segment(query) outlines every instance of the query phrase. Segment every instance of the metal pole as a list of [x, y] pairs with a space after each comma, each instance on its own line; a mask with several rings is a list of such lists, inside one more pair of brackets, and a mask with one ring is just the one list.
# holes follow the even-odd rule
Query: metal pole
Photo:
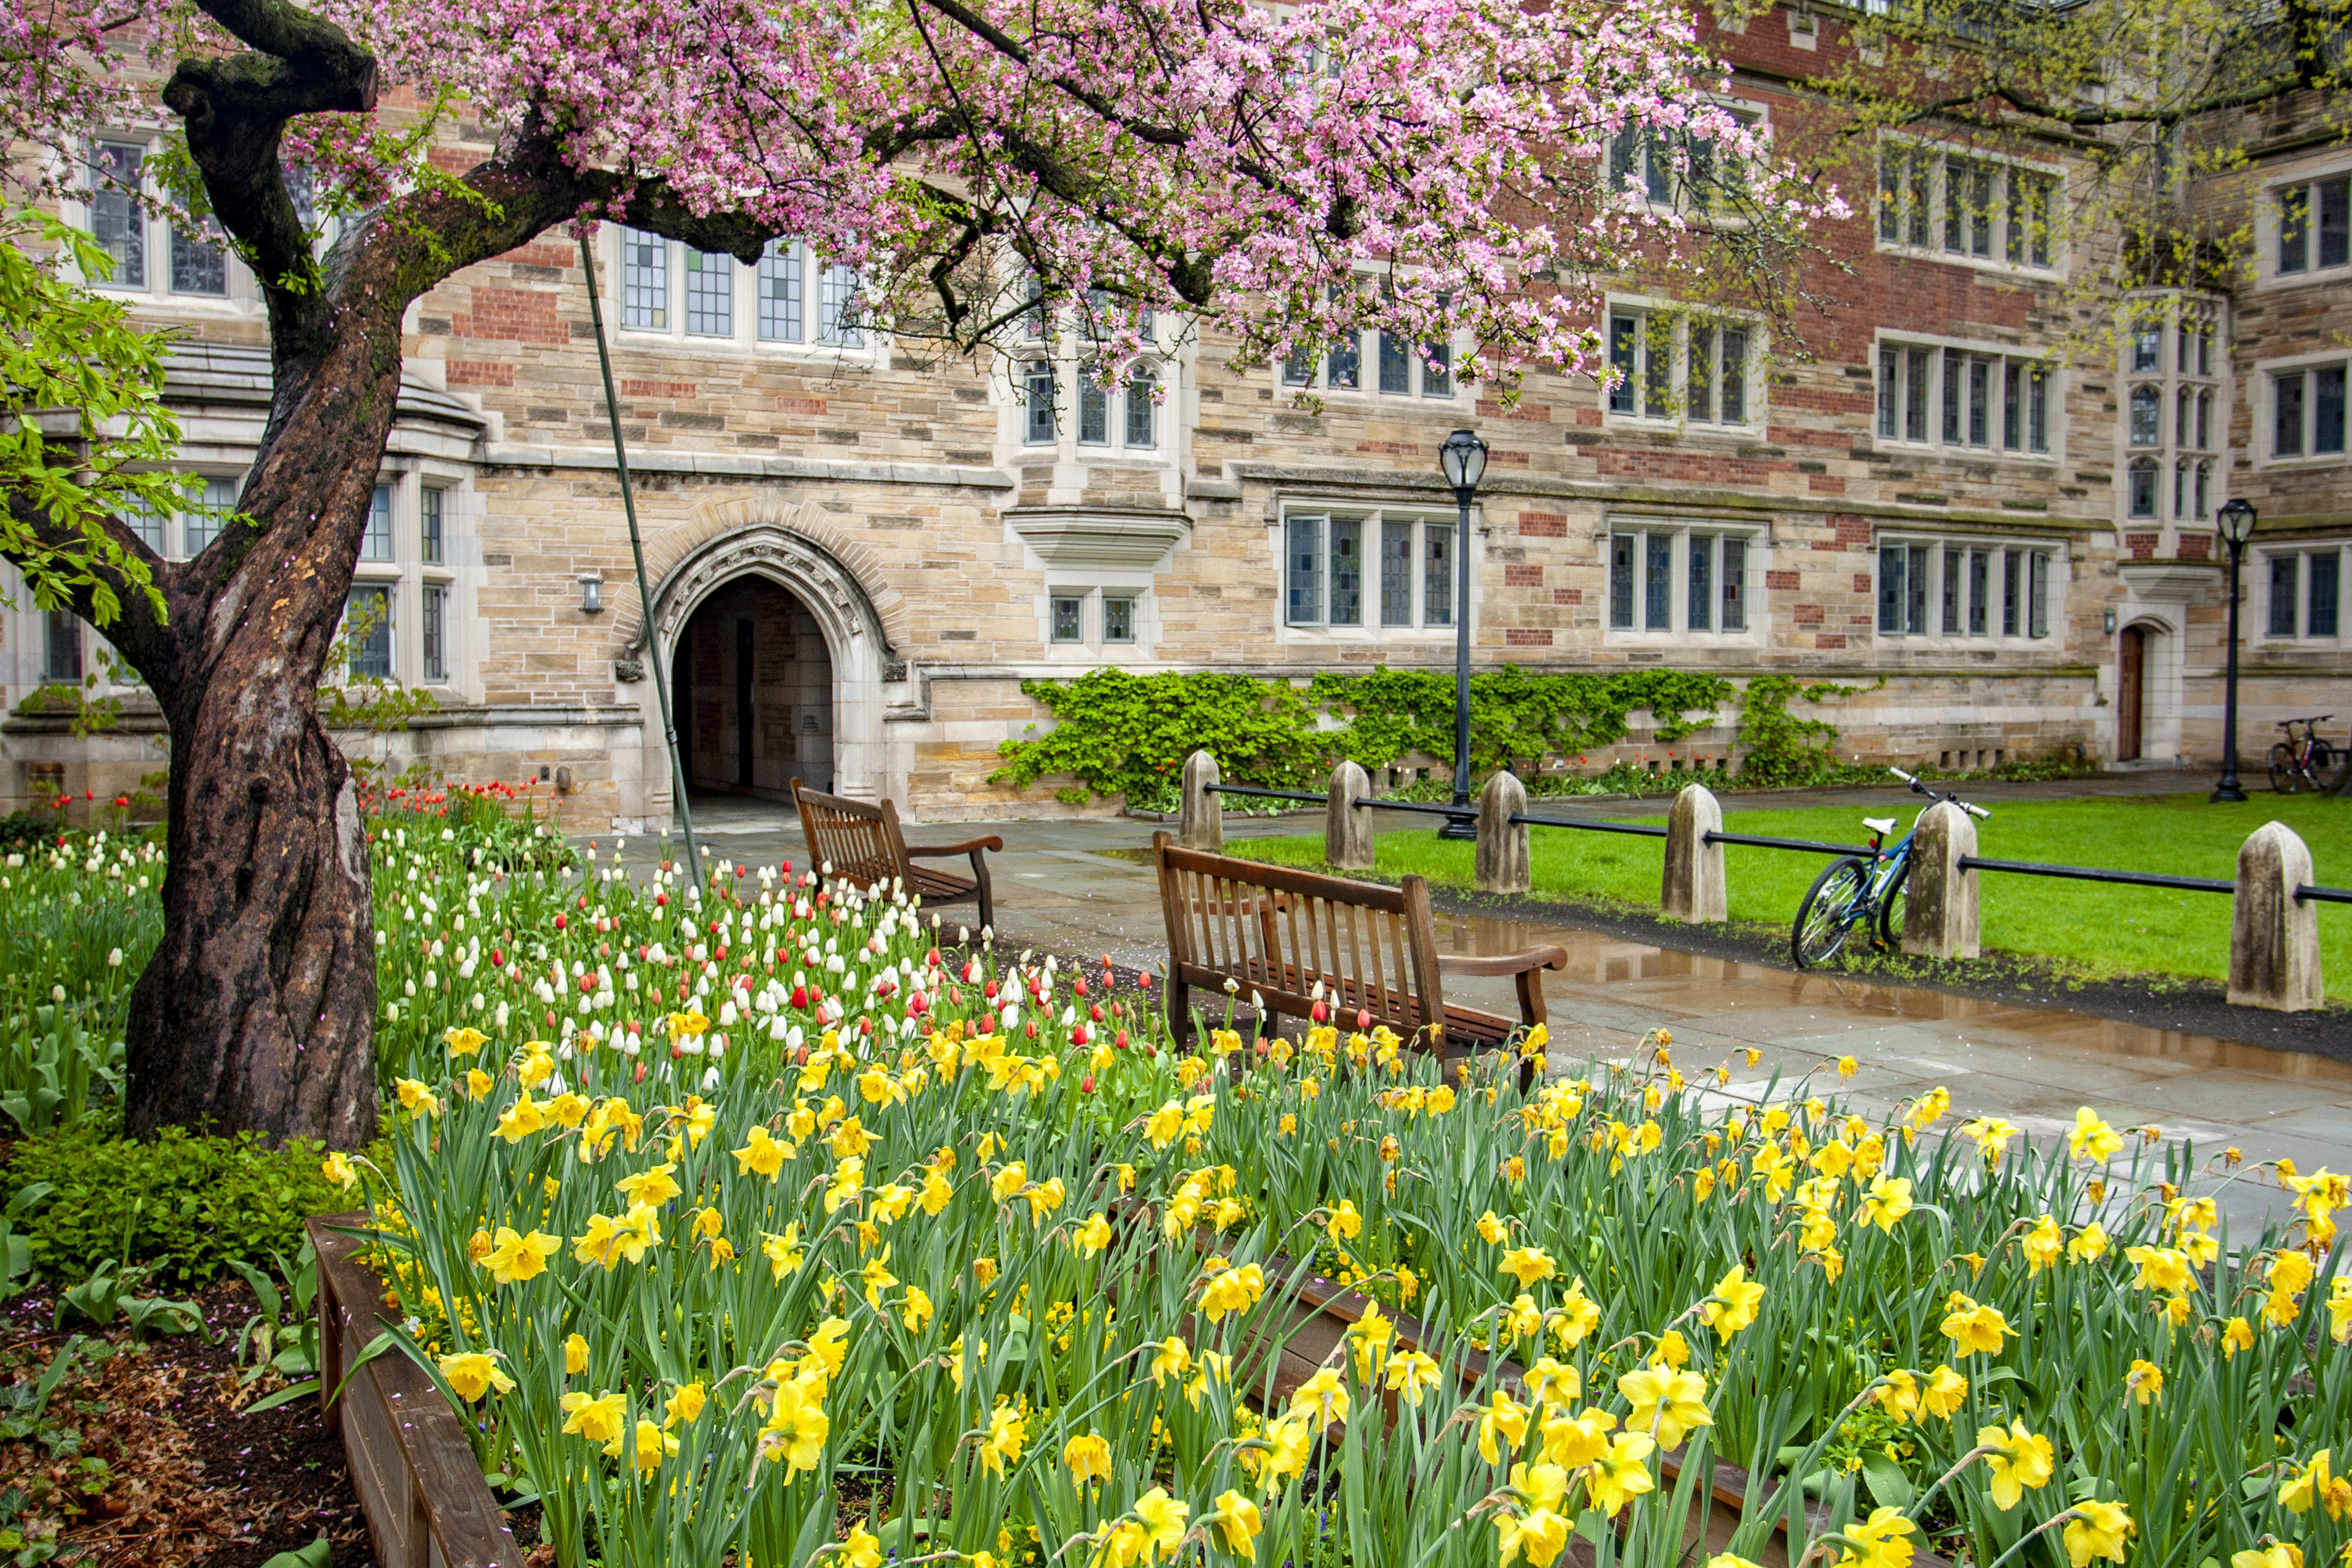
[[1468, 841], [1476, 839], [1475, 822], [1469, 817], [1471, 669], [1470, 591], [1467, 574], [1471, 497], [1467, 491], [1456, 490], [1459, 517], [1455, 546], [1457, 639], [1455, 739], [1452, 804], [1457, 810], [1440, 830], [1439, 837], [1445, 840]]
[[2230, 603], [2228, 620], [2228, 643], [2225, 684], [2225, 727], [2222, 777], [2209, 799], [2212, 803], [2242, 802], [2247, 799], [2239, 783], [2237, 749], [2240, 619], [2240, 578], [2244, 545], [2242, 540], [2231, 542]]
[[621, 489], [641, 601], [647, 664], [652, 674], [677, 808], [683, 825], [688, 867], [698, 899], [701, 895], [703, 869], [692, 826], [685, 771], [678, 749], [667, 685], [654, 628], [651, 600], [625, 444], [617, 410], [617, 398], [602, 318], [595, 267], [591, 242], [583, 231], [579, 241]]

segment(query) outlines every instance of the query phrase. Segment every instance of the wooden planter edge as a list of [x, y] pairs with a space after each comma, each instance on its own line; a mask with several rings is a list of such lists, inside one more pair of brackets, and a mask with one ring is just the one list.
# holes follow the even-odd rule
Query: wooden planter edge
[[363, 1211], [313, 1217], [306, 1224], [317, 1255], [323, 1402], [341, 1386], [341, 1397], [322, 1406], [322, 1416], [339, 1430], [380, 1568], [520, 1568], [524, 1556], [480, 1469], [465, 1427], [432, 1378], [405, 1354], [393, 1349], [350, 1371], [377, 1335], [397, 1321], [385, 1306], [386, 1285], [357, 1261], [370, 1218]]

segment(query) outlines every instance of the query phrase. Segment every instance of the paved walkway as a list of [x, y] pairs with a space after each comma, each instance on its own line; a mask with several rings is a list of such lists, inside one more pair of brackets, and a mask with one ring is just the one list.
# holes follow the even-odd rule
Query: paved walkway
[[[2352, 1167], [2352, 1067], [2320, 1058], [2056, 1010], [1694, 955], [1558, 923], [1440, 915], [1440, 938], [1455, 953], [1486, 955], [1556, 942], [1570, 955], [1567, 971], [1544, 977], [1554, 1040], [1570, 1056], [1624, 1057], [1653, 1027], [1672, 1031], [1675, 1061], [1692, 1071], [1753, 1046], [1765, 1054], [1753, 1070], [1736, 1059], [1729, 1094], [1751, 1100], [1810, 1071], [1868, 1114], [1942, 1083], [1960, 1113], [2004, 1115], [2032, 1135], [2056, 1135], [2087, 1103], [2118, 1126], [2151, 1124], [2215, 1152], [2234, 1145], [2252, 1161], [2290, 1155], [2302, 1169]], [[1104, 852], [1148, 846], [1150, 824], [1127, 821], [959, 823], [909, 831], [909, 838], [938, 843], [993, 831], [1007, 846], [992, 862], [1000, 942], [1067, 954], [1108, 954], [1120, 964], [1156, 969], [1167, 953], [1153, 872], [1139, 861]], [[708, 852], [754, 864], [805, 855], [796, 824], [766, 804], [719, 800], [696, 807]], [[1504, 1011], [1514, 1007], [1507, 980], [1458, 981], [1465, 1000]], [[1315, 831], [1300, 820], [1227, 820], [1230, 837]], [[2234, 1218], [2250, 1220], [2278, 1195], [2235, 1183], [2230, 1194]], [[1845, 1054], [1857, 1059], [1858, 1075], [1842, 1084], [1823, 1064]], [[1877, 802], [1841, 791], [1834, 800], [1865, 810]]]

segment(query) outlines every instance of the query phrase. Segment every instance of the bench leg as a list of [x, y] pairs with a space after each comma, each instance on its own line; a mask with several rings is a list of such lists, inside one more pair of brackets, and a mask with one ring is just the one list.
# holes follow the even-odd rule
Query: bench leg
[[1529, 1028], [1548, 1021], [1546, 1004], [1539, 968], [1520, 971], [1515, 977], [1521, 1009], [1523, 1024]]
[[1171, 978], [1164, 987], [1166, 1017], [1172, 1041], [1180, 1046], [1185, 1042], [1190, 1026], [1189, 985]]
[[983, 851], [975, 850], [971, 852], [970, 858], [974, 872], [979, 916], [982, 926], [992, 931], [993, 924], [992, 893]]

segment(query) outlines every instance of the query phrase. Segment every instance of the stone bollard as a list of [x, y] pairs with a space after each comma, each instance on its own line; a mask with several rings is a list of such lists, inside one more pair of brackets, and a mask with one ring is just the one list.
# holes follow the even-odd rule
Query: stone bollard
[[1479, 797], [1475, 858], [1475, 886], [1479, 893], [1522, 894], [1530, 888], [1529, 830], [1525, 823], [1513, 823], [1512, 817], [1526, 813], [1527, 798], [1524, 787], [1509, 770], [1499, 770], [1487, 780]]
[[1371, 870], [1375, 864], [1374, 837], [1370, 810], [1358, 808], [1356, 803], [1370, 797], [1370, 779], [1364, 768], [1353, 760], [1343, 760], [1332, 772], [1329, 785], [1326, 829], [1326, 862], [1334, 867], [1351, 870]]
[[1203, 787], [1221, 783], [1221, 771], [1213, 757], [1204, 749], [1192, 752], [1186, 760], [1182, 775], [1178, 835], [1179, 847], [1200, 852], [1221, 852], [1223, 846], [1222, 796]]
[[1707, 841], [1707, 835], [1721, 830], [1722, 815], [1718, 800], [1704, 785], [1685, 785], [1672, 804], [1669, 815], [1662, 886], [1662, 912], [1670, 918], [1688, 923], [1722, 923], [1728, 919], [1723, 845]]
[[1942, 959], [1979, 956], [1979, 898], [1976, 872], [1960, 868], [1959, 860], [1975, 855], [1978, 842], [1974, 819], [1952, 802], [1938, 802], [1928, 808], [1917, 822], [1907, 876], [1902, 948], [1906, 953]]
[[2315, 905], [2294, 899], [2295, 888], [2312, 882], [2312, 861], [2304, 841], [2284, 824], [2273, 821], [2256, 831], [2241, 848], [2237, 862], [2227, 999], [2231, 1004], [2285, 1011], [2311, 1010], [2322, 1005], [2323, 992]]

